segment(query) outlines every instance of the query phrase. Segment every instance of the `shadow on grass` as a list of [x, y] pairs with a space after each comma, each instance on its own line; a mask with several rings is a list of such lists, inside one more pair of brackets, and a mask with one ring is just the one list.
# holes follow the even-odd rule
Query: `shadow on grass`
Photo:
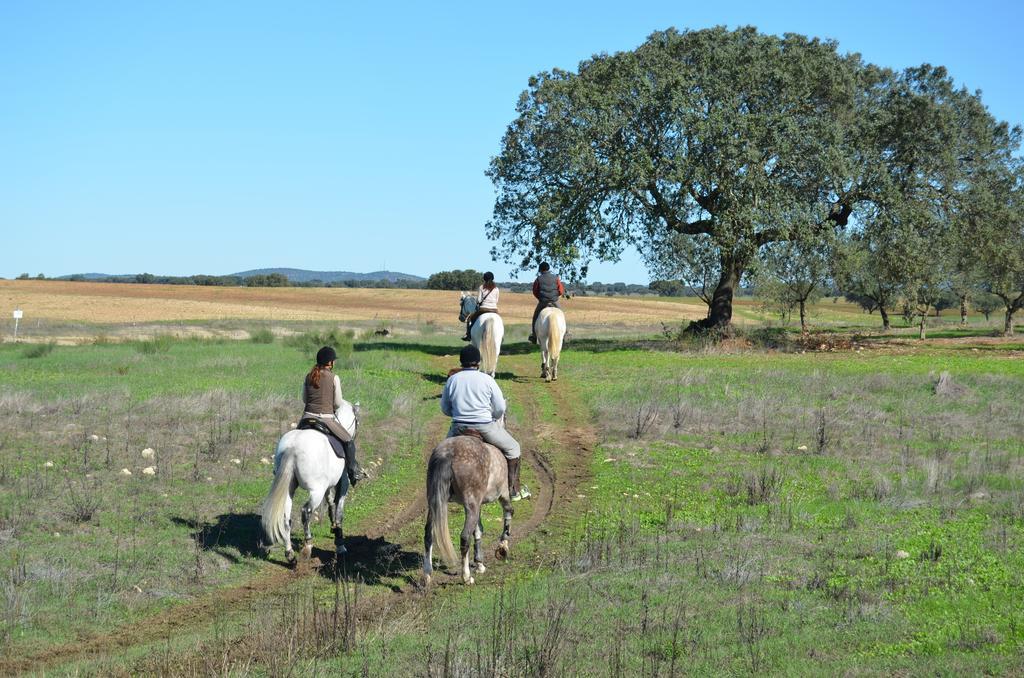
[[[495, 379], [502, 382], [525, 383], [529, 381], [528, 377], [510, 372], [500, 372], [496, 372]], [[429, 382], [442, 386], [446, 383], [449, 375], [440, 373], [421, 373], [421, 378]], [[439, 398], [441, 394], [436, 394], [438, 395], [425, 397], [424, 400], [429, 400]]]
[[396, 592], [401, 591], [401, 584], [416, 584], [422, 563], [422, 553], [405, 550], [398, 544], [392, 543], [381, 537], [371, 539], [363, 535], [347, 535], [344, 540], [347, 552], [336, 560], [334, 549], [312, 548], [312, 556], [322, 562], [318, 572], [322, 577], [333, 580], [339, 577], [346, 580], [357, 579], [370, 586], [383, 585]]
[[[319, 574], [333, 581], [338, 576], [347, 579], [358, 578], [367, 585], [385, 585], [397, 592], [401, 586], [390, 580], [400, 580], [405, 583], [415, 583], [418, 570], [422, 563], [422, 554], [405, 550], [381, 537], [370, 539], [363, 535], [346, 535], [344, 542], [347, 551], [337, 563], [333, 548], [313, 547], [312, 557], [320, 561]], [[197, 524], [194, 520], [177, 517], [171, 518], [175, 524], [188, 527], [192, 531], [190, 536], [199, 543], [204, 551], [214, 552], [234, 563], [241, 561], [239, 556], [256, 558], [263, 557], [258, 545], [261, 536], [260, 515], [251, 513], [239, 514], [221, 514], [214, 522]], [[269, 560], [282, 567], [290, 568], [294, 566], [283, 559], [283, 548], [277, 546]], [[301, 538], [292, 540], [297, 554], [302, 548]]]
[[[667, 346], [671, 343], [663, 340], [603, 338], [573, 338], [566, 341], [562, 351], [583, 351], [595, 353], [641, 349], [656, 349], [660, 346]], [[390, 350], [422, 353], [438, 357], [452, 357], [453, 367], [457, 366], [458, 353], [465, 344], [451, 345], [430, 344], [421, 342], [405, 342], [397, 341], [359, 342], [354, 343], [354, 351], [385, 351]], [[526, 341], [503, 343], [501, 350], [501, 355], [522, 355], [536, 353], [539, 361], [540, 351], [537, 346]], [[507, 373], [498, 373], [500, 377]]]
[[194, 520], [177, 517], [170, 519], [177, 525], [188, 527], [192, 532], [190, 536], [201, 545], [202, 550], [215, 552], [233, 563], [239, 562], [239, 555], [245, 557], [260, 557], [258, 546], [262, 531], [259, 515], [254, 513], [234, 514], [219, 515], [212, 523], [198, 523]]

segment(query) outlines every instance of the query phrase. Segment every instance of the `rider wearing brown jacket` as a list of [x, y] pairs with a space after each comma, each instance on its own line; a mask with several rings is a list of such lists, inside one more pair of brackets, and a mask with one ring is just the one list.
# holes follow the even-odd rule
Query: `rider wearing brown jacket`
[[304, 418], [316, 419], [327, 427], [342, 446], [345, 459], [345, 468], [352, 486], [368, 476], [360, 467], [356, 458], [356, 447], [353, 435], [341, 425], [336, 413], [342, 402], [342, 395], [339, 377], [332, 372], [337, 355], [332, 347], [325, 346], [318, 351], [315, 365], [306, 376], [303, 384]]

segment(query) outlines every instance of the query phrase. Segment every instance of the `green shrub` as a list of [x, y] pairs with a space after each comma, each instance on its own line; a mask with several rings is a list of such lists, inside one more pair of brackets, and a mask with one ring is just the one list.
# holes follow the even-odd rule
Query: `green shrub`
[[149, 340], [137, 341], [133, 343], [136, 350], [141, 353], [149, 355], [160, 353], [165, 353], [169, 351], [175, 339], [168, 335], [158, 335]]
[[307, 355], [312, 360], [319, 349], [324, 346], [330, 346], [334, 348], [338, 357], [338, 362], [345, 363], [350, 360], [353, 350], [354, 331], [350, 330], [334, 329], [320, 332], [314, 331], [293, 336], [286, 340], [286, 344], [295, 348]]
[[255, 330], [249, 330], [250, 342], [258, 344], [269, 344], [274, 342], [274, 334], [270, 329], [266, 328]]
[[34, 344], [27, 347], [23, 350], [23, 356], [30, 359], [39, 358], [47, 355], [52, 352], [56, 345], [54, 341], [41, 344]]
[[785, 328], [768, 326], [750, 330], [745, 333], [747, 338], [750, 343], [759, 348], [784, 350], [790, 348], [792, 344], [789, 334]]

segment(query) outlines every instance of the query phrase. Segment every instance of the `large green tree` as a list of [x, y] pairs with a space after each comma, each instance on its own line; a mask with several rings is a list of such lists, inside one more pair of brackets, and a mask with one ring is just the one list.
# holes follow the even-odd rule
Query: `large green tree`
[[[486, 228], [497, 244], [492, 253], [526, 269], [542, 258], [554, 259], [567, 275], [584, 274], [589, 260], [616, 260], [628, 244], [637, 247], [659, 277], [680, 279], [702, 293], [710, 308], [702, 327], [722, 326], [731, 320], [733, 295], [745, 273], [783, 242], [798, 241], [809, 248], [848, 228], [868, 250], [861, 260], [884, 264], [883, 286], [898, 285], [917, 308], [929, 306], [938, 287], [935, 240], [952, 221], [951, 214], [996, 126], [976, 95], [956, 88], [944, 69], [925, 65], [898, 73], [864, 63], [857, 55], [840, 55], [835, 44], [797, 35], [768, 36], [749, 28], [657, 32], [634, 51], [592, 57], [575, 72], [556, 70], [532, 77], [488, 172], [498, 192], [493, 217]], [[862, 278], [880, 277], [868, 270]]]
[[557, 70], [535, 76], [519, 100], [517, 118], [508, 128], [501, 149], [488, 171], [499, 193], [487, 234], [500, 242], [494, 252], [525, 268], [541, 258], [555, 259], [564, 271], [583, 273], [589, 259], [615, 260], [630, 243], [655, 260], [685, 244], [697, 261], [715, 260], [716, 270], [706, 327], [730, 322], [733, 293], [764, 245], [845, 225], [860, 197], [857, 155], [847, 150], [863, 123], [863, 108], [873, 100], [872, 87], [885, 73], [863, 65], [858, 57], [839, 55], [835, 44], [797, 35], [767, 36], [750, 27], [731, 31], [721, 28], [696, 31], [655, 33], [635, 51], [597, 56], [581, 64], [577, 73]]

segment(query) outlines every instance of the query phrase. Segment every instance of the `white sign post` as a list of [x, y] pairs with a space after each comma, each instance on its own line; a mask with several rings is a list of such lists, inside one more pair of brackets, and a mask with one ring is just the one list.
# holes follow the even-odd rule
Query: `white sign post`
[[15, 309], [13, 312], [13, 316], [15, 323], [14, 334], [14, 338], [16, 342], [17, 339], [18, 327], [20, 319], [23, 317], [23, 313], [21, 309]]

